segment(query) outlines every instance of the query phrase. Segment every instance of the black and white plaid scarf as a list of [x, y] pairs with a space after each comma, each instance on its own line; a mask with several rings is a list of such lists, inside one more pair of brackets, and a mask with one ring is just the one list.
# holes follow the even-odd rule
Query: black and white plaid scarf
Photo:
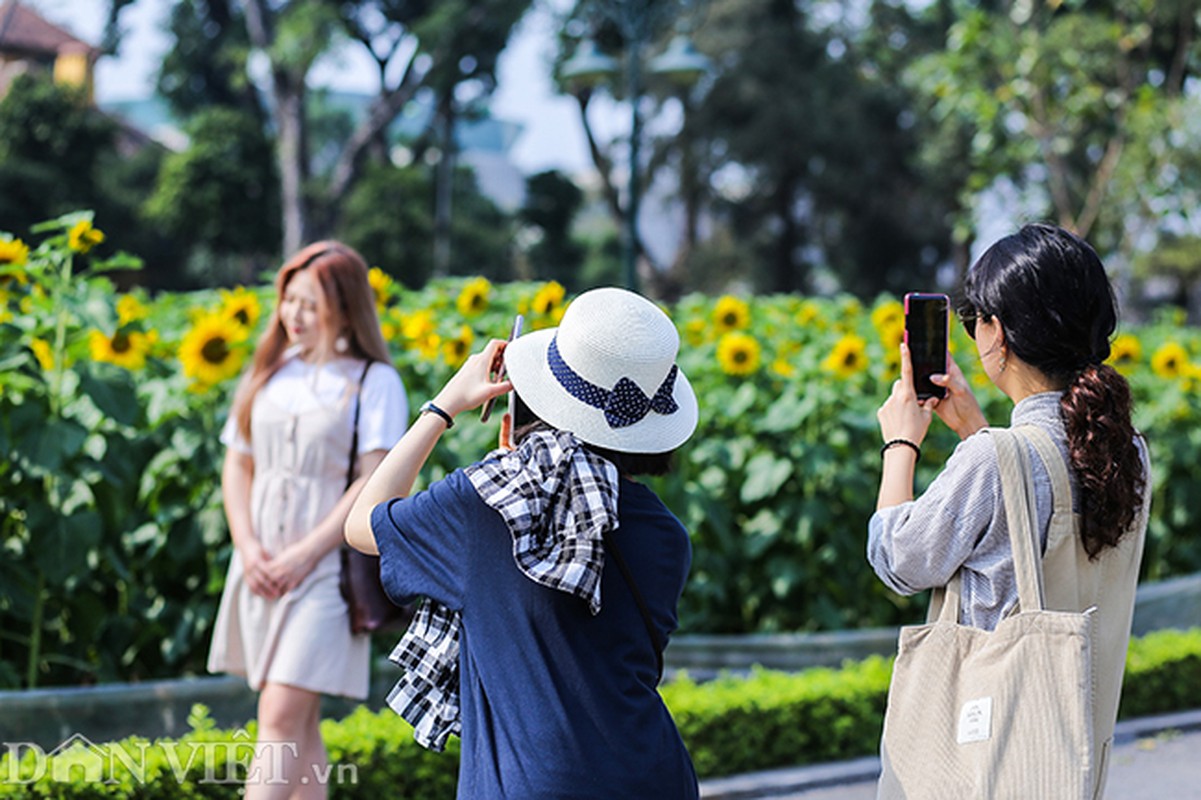
[[[501, 515], [513, 536], [513, 554], [517, 567], [533, 582], [583, 599], [593, 615], [601, 610], [600, 581], [603, 564], [603, 534], [617, 528], [618, 474], [613, 464], [589, 451], [573, 434], [562, 431], [538, 431], [525, 437], [516, 451], [496, 450], [464, 472], [482, 500]], [[428, 749], [442, 751], [450, 734], [461, 734], [458, 667], [460, 614], [426, 599], [389, 658], [406, 671], [386, 699], [389, 705], [414, 727], [414, 738]]]

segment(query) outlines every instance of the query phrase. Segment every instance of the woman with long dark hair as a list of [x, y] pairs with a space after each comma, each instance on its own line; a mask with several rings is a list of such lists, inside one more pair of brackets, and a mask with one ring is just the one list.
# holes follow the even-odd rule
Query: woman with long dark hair
[[[246, 798], [324, 798], [327, 755], [319, 731], [321, 693], [365, 699], [369, 681], [370, 637], [351, 633], [347, 606], [339, 591], [341, 530], [350, 507], [367, 477], [404, 431], [407, 419], [405, 392], [382, 338], [366, 264], [355, 250], [334, 240], [309, 244], [280, 267], [275, 282], [277, 301], [250, 366], [239, 385], [221, 440], [227, 447], [222, 474], [223, 501], [234, 549], [214, 629], [208, 670], [243, 675], [258, 695], [258, 749], [247, 778]], [[361, 476], [348, 486], [348, 473]]]
[[[1048, 609], [1077, 612], [1096, 607], [1093, 786], [1102, 787], [1116, 714], [1149, 506], [1150, 467], [1145, 443], [1131, 422], [1132, 397], [1125, 378], [1106, 363], [1118, 318], [1110, 282], [1095, 251], [1076, 235], [1052, 225], [1031, 224], [993, 244], [969, 270], [959, 314], [989, 379], [1014, 403], [1010, 426], [1027, 434]], [[966, 624], [991, 631], [1017, 605], [1018, 595], [996, 449], [986, 431], [988, 424], [959, 367], [951, 360], [947, 374], [933, 379], [947, 390], [945, 398], [919, 401], [914, 391], [908, 353], [902, 344], [903, 373], [877, 415], [886, 446], [877, 509], [869, 524], [868, 559], [882, 581], [903, 595], [946, 585], [957, 573], [961, 576], [960, 619]], [[934, 413], [963, 439], [942, 471], [921, 496], [913, 498], [914, 468]]]

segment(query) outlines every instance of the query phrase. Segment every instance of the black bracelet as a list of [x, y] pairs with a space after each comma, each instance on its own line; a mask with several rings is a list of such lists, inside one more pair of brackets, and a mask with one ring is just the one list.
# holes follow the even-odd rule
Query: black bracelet
[[912, 449], [916, 455], [915, 464], [921, 459], [921, 450], [919, 445], [907, 439], [901, 438], [895, 438], [884, 443], [880, 450], [882, 459], [886, 451], [898, 445], [905, 446]]
[[419, 412], [424, 413], [428, 412], [434, 414], [439, 417], [445, 422], [448, 429], [454, 427], [454, 420], [447, 412], [440, 408], [431, 401], [428, 401], [420, 407]]

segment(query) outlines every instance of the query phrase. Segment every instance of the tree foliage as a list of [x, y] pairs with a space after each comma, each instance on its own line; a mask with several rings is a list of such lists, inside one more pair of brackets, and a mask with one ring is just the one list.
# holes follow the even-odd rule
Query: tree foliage
[[580, 268], [585, 256], [585, 248], [573, 236], [571, 227], [583, 201], [583, 194], [572, 181], [558, 171], [544, 171], [531, 176], [526, 180], [526, 202], [519, 215], [522, 221], [536, 230], [537, 240], [530, 248], [528, 254], [533, 277], [543, 280], [556, 280], [571, 290], [578, 291], [582, 288], [578, 282]]
[[[763, 0], [717, 0], [707, 5], [691, 37], [716, 66], [694, 93], [648, 85], [658, 108], [683, 119], [682, 128], [654, 135], [647, 182], [670, 168], [685, 213], [681, 250], [671, 264], [657, 265], [671, 294], [713, 278], [717, 288], [737, 278], [762, 291], [815, 290], [818, 272], [840, 287], [866, 295], [930, 280], [947, 251], [946, 213], [955, 197], [939, 181], [929, 182], [917, 148], [920, 131], [908, 110], [911, 94], [895, 80], [904, 49], [928, 48], [929, 34], [913, 16], [888, 6], [892, 40], [879, 36], [874, 17], [830, 3]], [[596, 169], [605, 177], [620, 163], [622, 141], [602, 142], [587, 128]], [[610, 180], [602, 186], [609, 209], [619, 221], [626, 211], [618, 189]], [[575, 90], [586, 123], [593, 91]]]
[[[514, 25], [529, 5], [529, 0], [449, 1], [436, 3], [408, 3], [395, 0], [349, 0], [331, 4], [302, 0], [271, 4], [267, 0], [251, 0], [245, 5], [250, 42], [269, 59], [271, 106], [279, 142], [278, 155], [282, 194], [284, 249], [289, 251], [335, 224], [344, 198], [358, 179], [368, 154], [373, 152], [378, 162], [387, 149], [379, 146], [389, 126], [423, 89], [433, 93], [434, 103], [447, 102], [464, 82], [473, 81], [489, 92], [494, 83], [495, 63]], [[337, 42], [357, 42], [378, 66], [378, 91], [352, 135], [344, 142], [330, 175], [318, 185], [311, 182], [307, 135], [307, 76], [315, 60]]]
[[[1019, 188], [1028, 199], [1027, 216], [1046, 216], [1096, 242], [1103, 252], [1115, 253], [1133, 246], [1132, 233], [1146, 233], [1147, 208], [1140, 197], [1172, 160], [1161, 144], [1185, 99], [1183, 90], [1198, 67], [1195, 41], [1200, 3], [1184, 0], [1167, 3], [1133, 2], [1084, 3], [1076, 0], [1043, 3], [1005, 2], [960, 6], [941, 49], [913, 63], [906, 77], [922, 98], [917, 110], [967, 142], [965, 202], [957, 222], [957, 237], [968, 239], [983, 197], [1001, 181]], [[946, 158], [929, 152], [929, 161]]]
[[[26, 73], [15, 80], [0, 103], [0, 218], [11, 231], [26, 232], [37, 222], [85, 207], [94, 208], [99, 223], [126, 245], [158, 265], [169, 244], [153, 226], [147, 226], [140, 212], [143, 187], [152, 181], [163, 153], [160, 147], [132, 141], [117, 122], [88, 104], [81, 91], [56, 84], [48, 77]], [[149, 266], [143, 278], [152, 284], [157, 276], [155, 267]]]
[[250, 47], [243, 15], [234, 0], [178, 0], [170, 12], [169, 31], [174, 44], [165, 54], [159, 68], [156, 90], [169, 104], [175, 114], [184, 119], [211, 106], [237, 108], [256, 117], [262, 123], [266, 116], [257, 92], [246, 71]]
[[[341, 239], [353, 243], [371, 265], [379, 267], [410, 288], [422, 287], [434, 273], [434, 249], [433, 178], [428, 171], [417, 166], [399, 167], [388, 164], [370, 167], [346, 198], [342, 224], [335, 232]], [[450, 233], [453, 244], [449, 275], [482, 275], [496, 281], [512, 280], [511, 252], [512, 228], [508, 217], [478, 191], [471, 171], [460, 169], [454, 175], [457, 206]]]
[[[257, 120], [242, 111], [218, 106], [209, 106], [193, 116], [185, 128], [190, 146], [182, 152], [171, 154], [164, 160], [155, 191], [145, 206], [148, 218], [181, 245], [200, 248], [221, 256], [254, 255], [275, 252], [279, 235], [278, 188], [271, 145]], [[241, 279], [247, 281], [253, 278], [253, 274], [242, 274]]]

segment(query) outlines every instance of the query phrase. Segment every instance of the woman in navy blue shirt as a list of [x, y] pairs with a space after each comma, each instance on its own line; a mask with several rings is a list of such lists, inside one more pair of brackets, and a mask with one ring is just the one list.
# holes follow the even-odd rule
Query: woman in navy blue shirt
[[[380, 553], [383, 583], [395, 601], [428, 598], [392, 657], [406, 670], [388, 702], [414, 725], [417, 741], [439, 750], [451, 733], [462, 737], [458, 795], [463, 798], [697, 798], [698, 790], [692, 763], [657, 689], [666, 639], [677, 626], [676, 606], [690, 566], [689, 536], [677, 518], [634, 475], [666, 472], [672, 452], [691, 435], [697, 423], [697, 398], [675, 362], [679, 341], [673, 324], [653, 303], [624, 289], [597, 289], [581, 295], [568, 307], [559, 328], [535, 332], [507, 344], [494, 340], [443, 388], [369, 480], [347, 520], [347, 541], [362, 551]], [[518, 420], [503, 420], [502, 431], [513, 425], [516, 449], [501, 449], [410, 497], [408, 493], [437, 440], [459, 414], [514, 389]], [[509, 380], [491, 380], [503, 359]]]

